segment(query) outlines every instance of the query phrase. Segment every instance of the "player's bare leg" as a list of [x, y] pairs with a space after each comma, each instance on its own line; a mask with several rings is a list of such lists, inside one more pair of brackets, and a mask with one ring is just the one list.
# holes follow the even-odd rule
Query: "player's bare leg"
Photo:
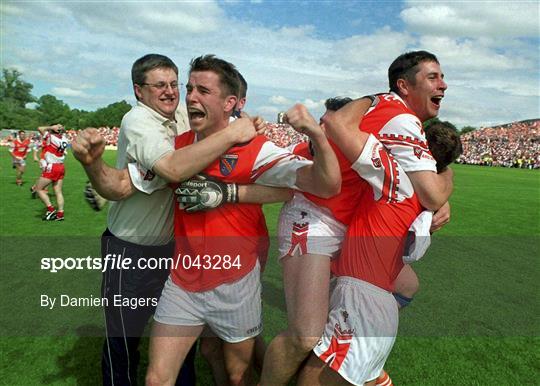
[[228, 384], [228, 378], [225, 366], [225, 362], [223, 350], [223, 341], [219, 338], [215, 336], [210, 337], [203, 337], [200, 341], [200, 352], [203, 357], [208, 363], [211, 369], [215, 385], [224, 385]]
[[[300, 373], [297, 384], [299, 386], [339, 386], [352, 385], [348, 382], [335, 371], [331, 369], [315, 355], [311, 354], [306, 364]], [[375, 380], [364, 383], [364, 386], [375, 386]]]
[[202, 331], [204, 326], [180, 326], [168, 325], [157, 322], [154, 322], [150, 341], [149, 354], [149, 366], [146, 375], [146, 385], [151, 386], [157, 386], [174, 385], [180, 369], [188, 353]]
[[[208, 363], [212, 371], [213, 378], [216, 385], [225, 385], [229, 382], [226, 368], [223, 350], [223, 341], [214, 335], [213, 337], [205, 337], [200, 339], [200, 351], [202, 356]], [[253, 359], [253, 366], [256, 372], [259, 374], [261, 373], [266, 349], [266, 345], [261, 335], [258, 335], [255, 339], [255, 343]]]
[[255, 338], [254, 361], [254, 367], [257, 372], [257, 373], [261, 374], [263, 366], [265, 353], [267, 348], [264, 340], [262, 336], [263, 335], [259, 335]]
[[316, 344], [321, 336], [327, 319], [328, 311], [330, 271], [330, 259], [326, 256], [308, 254], [301, 256], [287, 256], [283, 258], [283, 276], [287, 308], [288, 328], [273, 339], [266, 352], [260, 384], [264, 386], [269, 385], [286, 385], [290, 378], [294, 376], [301, 364]]
[[236, 386], [251, 385], [255, 384], [251, 364], [254, 352], [255, 344], [255, 338], [251, 338], [241, 342], [233, 343], [223, 342], [223, 350], [225, 361], [225, 365], [228, 376], [229, 384], [232, 386]]
[[22, 186], [23, 182], [22, 177], [25, 171], [25, 166], [18, 164], [16, 166], [16, 183], [18, 186]]
[[38, 196], [45, 205], [47, 210], [43, 219], [48, 221], [53, 220], [56, 212], [52, 204], [48, 195], [47, 187], [52, 183], [52, 180], [43, 177], [39, 177], [37, 181], [35, 190]]
[[415, 295], [419, 288], [419, 282], [418, 278], [416, 274], [409, 264], [405, 264], [400, 272], [396, 278], [394, 282], [394, 292], [411, 299]]
[[53, 182], [53, 190], [55, 194], [58, 209], [57, 210], [57, 220], [62, 219], [63, 219], [64, 213], [64, 198], [62, 188], [63, 184], [63, 180], [60, 180]]

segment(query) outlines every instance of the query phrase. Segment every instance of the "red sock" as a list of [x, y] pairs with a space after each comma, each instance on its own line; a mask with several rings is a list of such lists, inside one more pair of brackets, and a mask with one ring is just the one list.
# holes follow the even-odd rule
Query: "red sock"
[[57, 214], [57, 218], [63, 218], [64, 216], [64, 211], [58, 211]]
[[47, 211], [51, 212], [55, 210], [54, 207], [55, 206], [49, 205], [51, 206], [47, 206]]
[[383, 370], [382, 370], [380, 375], [376, 380], [376, 386], [393, 386], [392, 380], [391, 379], [387, 373]]

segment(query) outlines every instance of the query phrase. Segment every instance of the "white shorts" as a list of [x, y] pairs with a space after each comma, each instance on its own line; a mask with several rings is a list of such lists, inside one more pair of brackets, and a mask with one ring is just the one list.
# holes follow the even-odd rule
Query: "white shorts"
[[176, 285], [169, 276], [161, 295], [153, 318], [160, 323], [171, 325], [191, 326], [208, 325], [218, 337], [229, 343], [237, 343], [256, 336], [262, 332], [262, 316], [260, 270], [258, 261], [253, 270], [237, 281], [223, 284], [211, 290], [200, 292], [190, 292]]
[[22, 167], [26, 166], [26, 161], [23, 159], [19, 159], [13, 158], [12, 161], [13, 168], [14, 167], [18, 165]]
[[347, 228], [344, 224], [336, 220], [329, 209], [318, 206], [306, 198], [301, 193], [295, 192], [292, 199], [284, 204], [280, 212], [278, 226], [278, 238], [280, 258], [289, 255], [293, 256], [297, 255], [312, 254], [325, 255], [331, 258], [337, 257]]
[[378, 377], [391, 351], [397, 334], [398, 322], [398, 311], [397, 304], [392, 294], [378, 287], [364, 281], [349, 277], [338, 277], [331, 292], [329, 318], [322, 337], [313, 351], [322, 360], [349, 382], [355, 385], [361, 385]]

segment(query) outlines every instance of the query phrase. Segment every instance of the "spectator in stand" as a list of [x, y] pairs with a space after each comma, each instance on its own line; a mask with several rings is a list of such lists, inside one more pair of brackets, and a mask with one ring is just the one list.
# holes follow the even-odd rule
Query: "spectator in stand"
[[465, 134], [461, 136], [464, 150], [463, 155], [459, 158], [457, 162], [467, 164], [490, 166], [517, 167], [532, 169], [540, 168], [540, 120], [516, 122], [499, 126], [483, 128]]

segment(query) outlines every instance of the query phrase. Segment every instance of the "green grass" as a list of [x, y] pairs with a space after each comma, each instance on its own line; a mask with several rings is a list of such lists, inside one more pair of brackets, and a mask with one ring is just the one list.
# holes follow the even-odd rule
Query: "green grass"
[[[455, 190], [452, 200], [452, 222], [435, 236], [429, 254], [414, 266], [421, 280], [421, 289], [411, 306], [402, 312], [398, 339], [386, 367], [396, 385], [503, 385], [536, 384], [539, 374], [539, 356], [540, 308], [538, 303], [540, 268], [540, 173], [535, 171], [455, 165]], [[85, 269], [51, 273], [39, 269], [42, 257], [99, 257], [99, 237], [105, 226], [106, 212], [92, 212], [83, 200], [82, 191], [86, 178], [80, 166], [70, 155], [67, 159], [64, 192], [66, 199], [66, 221], [49, 223], [41, 220], [44, 209], [40, 200], [31, 200], [28, 188], [38, 175], [37, 164], [29, 162], [25, 187], [19, 188], [14, 183], [14, 175], [7, 152], [3, 147], [0, 151], [0, 231], [0, 263], [1, 383], [8, 385], [94, 385], [100, 383], [100, 356], [103, 330], [101, 309], [97, 308], [47, 309], [39, 306], [40, 294], [66, 293], [74, 295], [99, 294], [100, 272]], [[286, 326], [280, 268], [273, 252], [264, 275], [264, 302], [265, 339], [269, 339]], [[280, 204], [265, 206], [270, 233], [274, 235]], [[206, 364], [199, 358], [197, 362], [200, 385], [211, 383]], [[146, 363], [146, 339], [142, 345], [141, 381]], [[107, 152], [106, 156], [111, 163], [115, 153]]]

